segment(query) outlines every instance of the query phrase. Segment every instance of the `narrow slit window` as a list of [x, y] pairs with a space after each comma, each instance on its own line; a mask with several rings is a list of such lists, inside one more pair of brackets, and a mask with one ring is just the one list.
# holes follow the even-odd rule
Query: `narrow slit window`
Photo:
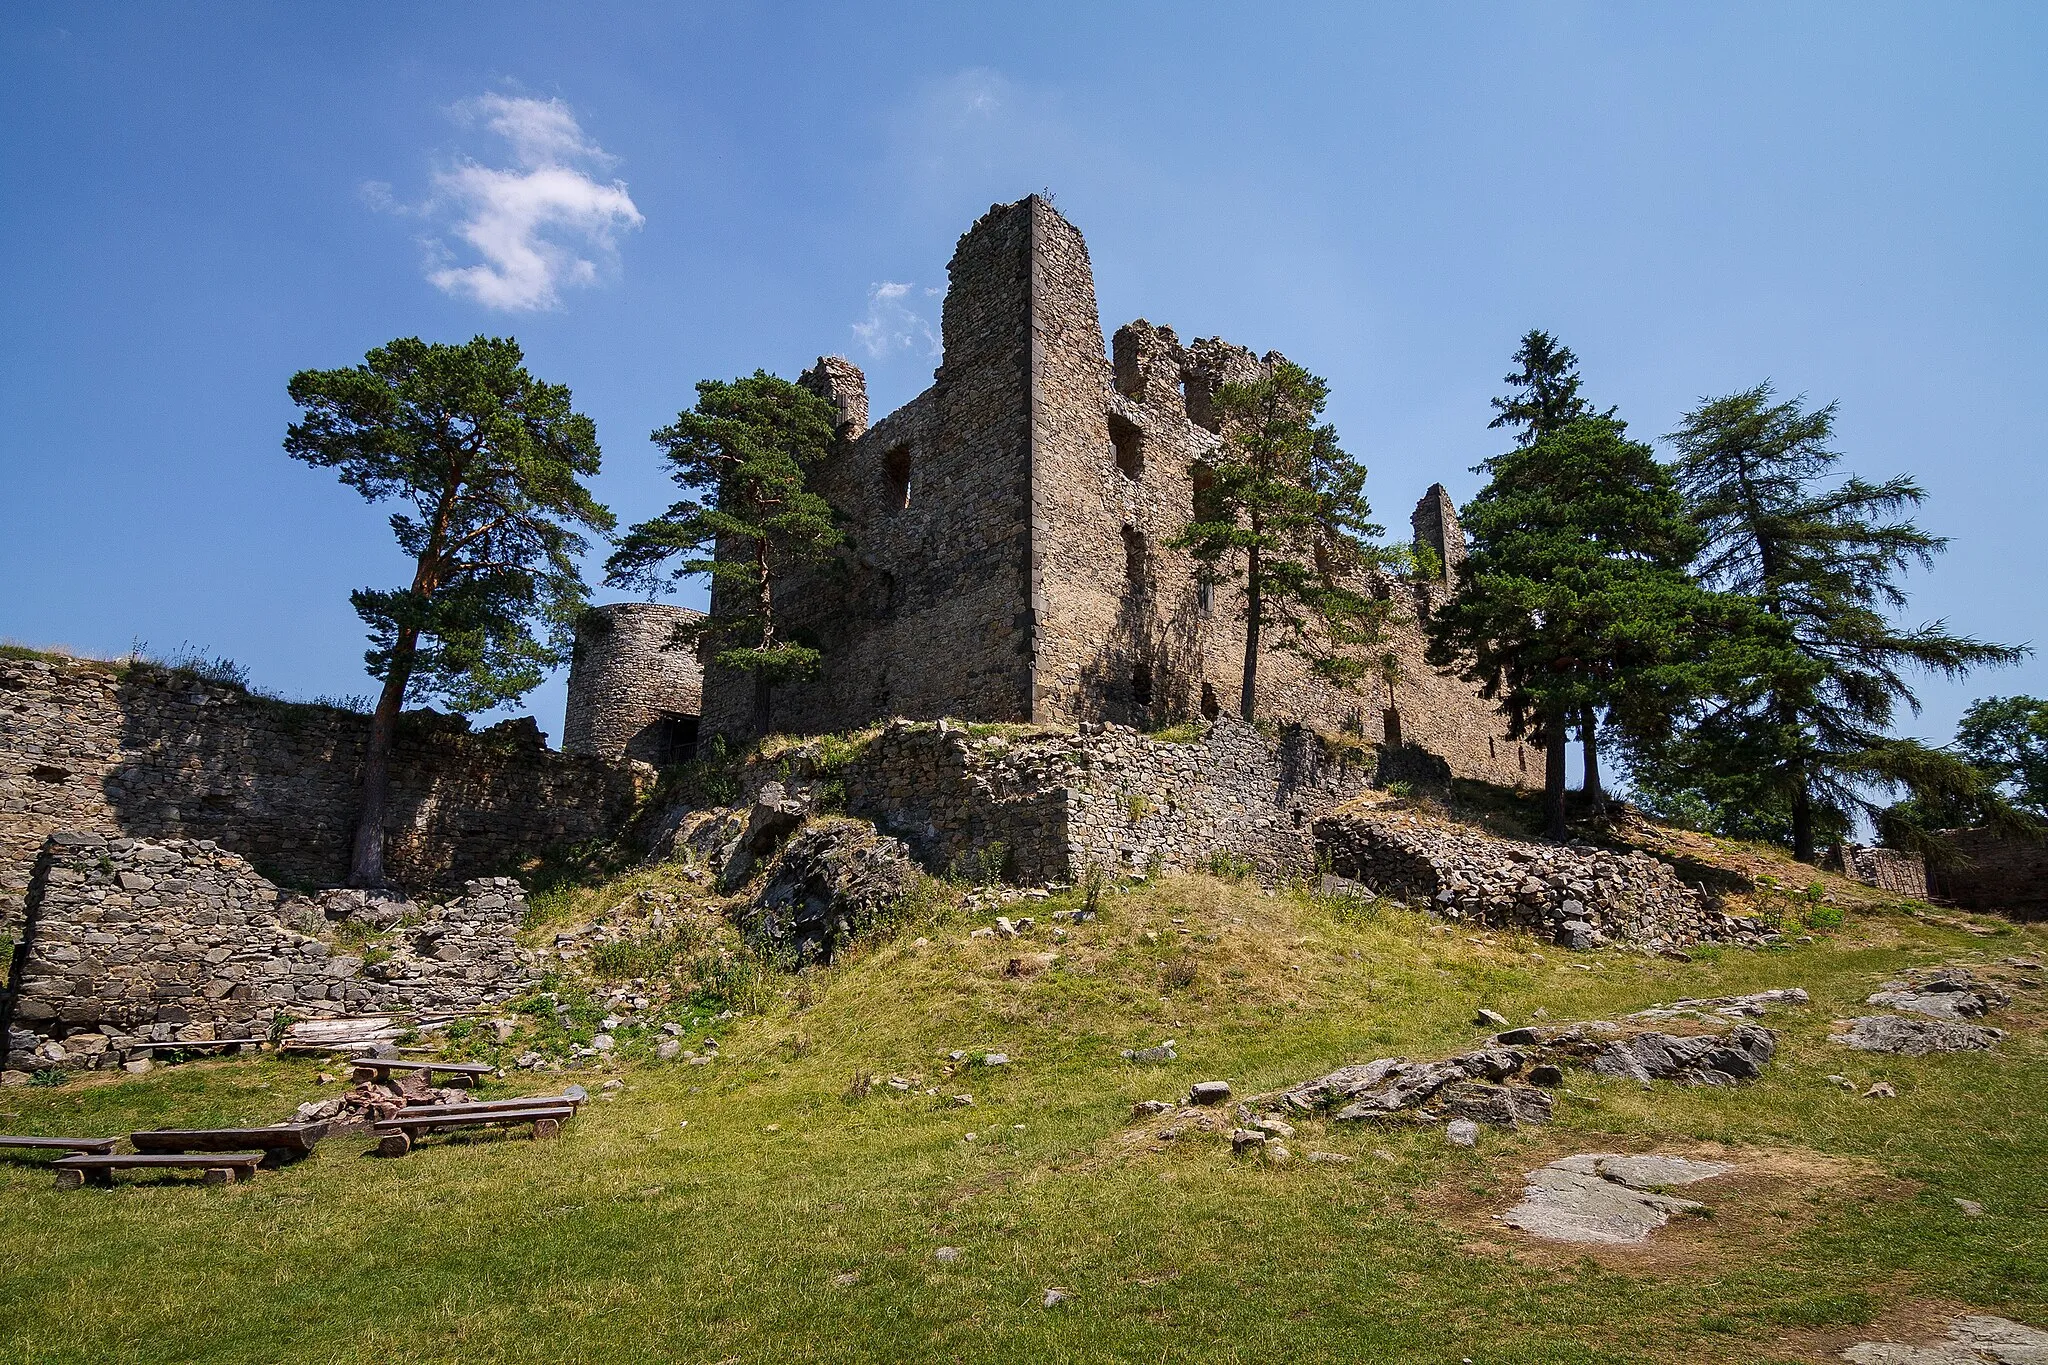
[[1201, 712], [1205, 720], [1214, 721], [1220, 714], [1220, 707], [1214, 687], [1211, 683], [1203, 682], [1201, 690]]
[[1126, 525], [1123, 530], [1127, 582], [1132, 589], [1142, 591], [1146, 573], [1146, 548], [1143, 535], [1134, 526]]
[[1213, 613], [1215, 601], [1215, 583], [1205, 580], [1200, 580], [1197, 584], [1197, 604], [1199, 612], [1205, 616]]
[[1128, 478], [1136, 480], [1142, 476], [1144, 460], [1142, 431], [1136, 424], [1112, 412], [1108, 417], [1108, 425], [1115, 461], [1120, 471]]
[[1383, 726], [1385, 741], [1388, 748], [1398, 749], [1402, 747], [1402, 725], [1400, 713], [1397, 708], [1387, 707], [1383, 714]]
[[1152, 704], [1153, 694], [1152, 674], [1148, 664], [1140, 662], [1134, 667], [1132, 677], [1132, 695], [1134, 703], [1141, 708], [1147, 708]]
[[905, 444], [891, 448], [886, 452], [884, 460], [885, 472], [885, 495], [890, 509], [906, 508], [910, 502], [912, 477], [911, 449]]

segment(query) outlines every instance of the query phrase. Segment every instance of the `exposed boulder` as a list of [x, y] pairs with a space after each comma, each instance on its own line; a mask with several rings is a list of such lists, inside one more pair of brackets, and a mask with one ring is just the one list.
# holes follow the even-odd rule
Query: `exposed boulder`
[[1584, 1244], [1633, 1244], [1642, 1242], [1673, 1213], [1704, 1211], [1703, 1203], [1661, 1193], [1663, 1189], [1709, 1179], [1734, 1169], [1729, 1164], [1666, 1156], [1624, 1156], [1608, 1154], [1584, 1154], [1567, 1157], [1529, 1173], [1521, 1201], [1501, 1217], [1504, 1222], [1545, 1240]]
[[[869, 930], [889, 913], [919, 875], [906, 846], [862, 821], [838, 818], [814, 822], [792, 838], [770, 866], [762, 889], [741, 917], [740, 928], [751, 943], [776, 955], [829, 962], [853, 938]], [[766, 829], [783, 814], [778, 811], [759, 825]]]
[[1888, 982], [1866, 1000], [1868, 1004], [1954, 1022], [1967, 1022], [2010, 1004], [2011, 996], [2002, 986], [1961, 966], [1947, 966], [1935, 969], [1903, 973], [1900, 979]]
[[1911, 1056], [1990, 1049], [2005, 1035], [2000, 1029], [1943, 1020], [1886, 1015], [1860, 1017], [1847, 1021], [1847, 1031], [1830, 1035], [1831, 1042], [1861, 1050]]

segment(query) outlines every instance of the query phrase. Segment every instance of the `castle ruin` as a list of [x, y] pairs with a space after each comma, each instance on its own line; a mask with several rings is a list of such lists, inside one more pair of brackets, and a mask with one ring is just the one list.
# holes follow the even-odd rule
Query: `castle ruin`
[[[1253, 379], [1278, 360], [1214, 338], [1181, 343], [1171, 328], [1139, 320], [1119, 328], [1105, 349], [1086, 244], [1078, 230], [1041, 196], [993, 208], [962, 237], [951, 260], [942, 321], [943, 357], [931, 388], [870, 426], [864, 376], [844, 358], [824, 357], [799, 381], [838, 408], [838, 441], [815, 480], [842, 519], [848, 541], [833, 561], [786, 574], [777, 592], [782, 630], [824, 652], [821, 674], [774, 690], [773, 729], [800, 734], [849, 730], [892, 717], [1070, 725], [1102, 720], [1142, 727], [1212, 717], [1236, 706], [1242, 662], [1242, 592], [1199, 583], [1194, 560], [1170, 543], [1190, 519], [1205, 460], [1222, 442], [1216, 396], [1225, 383]], [[1260, 717], [1344, 732], [1462, 776], [1521, 786], [1542, 772], [1540, 753], [1507, 738], [1500, 716], [1469, 684], [1424, 662], [1421, 622], [1450, 589], [1466, 549], [1450, 497], [1439, 484], [1425, 493], [1411, 518], [1417, 543], [1434, 549], [1443, 572], [1431, 581], [1384, 578], [1374, 590], [1394, 603], [1387, 646], [1398, 667], [1357, 693], [1315, 679], [1297, 656], [1270, 649], [1260, 657]], [[580, 650], [571, 681], [570, 746], [580, 752], [621, 753], [615, 733], [599, 745], [578, 717], [632, 708], [616, 699], [646, 688], [652, 655]], [[703, 669], [701, 726], [705, 735], [752, 735], [753, 680], [713, 665]], [[729, 605], [715, 589], [713, 618]]]

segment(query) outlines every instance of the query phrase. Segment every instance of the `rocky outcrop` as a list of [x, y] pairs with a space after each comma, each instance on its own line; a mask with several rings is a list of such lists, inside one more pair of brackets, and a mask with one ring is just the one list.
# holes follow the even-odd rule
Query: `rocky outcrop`
[[1910, 1056], [1991, 1049], [2005, 1034], [1999, 1029], [1935, 1019], [1911, 1018], [1895, 1015], [1860, 1016], [1847, 1022], [1845, 1031], [1830, 1034], [1830, 1042], [1860, 1050]]
[[740, 927], [750, 943], [778, 960], [830, 962], [851, 941], [886, 919], [920, 873], [902, 842], [881, 834], [865, 821], [829, 818], [810, 825], [790, 839], [767, 870], [761, 890], [740, 916]]
[[1865, 1003], [1952, 1022], [1967, 1022], [2009, 1005], [2012, 997], [2001, 985], [1962, 966], [1946, 966], [1940, 968], [1903, 973], [1900, 979], [1889, 981]]
[[1524, 1196], [1500, 1220], [1544, 1240], [1581, 1244], [1639, 1244], [1674, 1213], [1699, 1213], [1706, 1208], [1701, 1202], [1664, 1194], [1662, 1190], [1710, 1179], [1735, 1169], [1730, 1164], [1667, 1156], [1631, 1156], [1592, 1153], [1569, 1156], [1532, 1171], [1526, 1179]]
[[1701, 891], [1683, 884], [1670, 866], [1642, 852], [1615, 853], [1577, 843], [1561, 846], [1505, 839], [1406, 810], [1348, 811], [1315, 821], [1315, 844], [1332, 872], [1375, 894], [1416, 902], [1446, 919], [1530, 930], [1564, 947], [1582, 950], [1616, 942], [1656, 951], [1675, 950], [1704, 940], [1765, 941], [1770, 932], [1763, 924], [1712, 911]]

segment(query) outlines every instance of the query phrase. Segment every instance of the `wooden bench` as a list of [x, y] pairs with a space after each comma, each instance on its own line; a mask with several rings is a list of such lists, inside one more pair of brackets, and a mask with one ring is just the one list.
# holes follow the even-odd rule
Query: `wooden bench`
[[0, 1148], [11, 1148], [31, 1150], [58, 1151], [104, 1155], [112, 1152], [117, 1138], [85, 1138], [0, 1135]]
[[421, 1103], [409, 1104], [403, 1113], [412, 1114], [424, 1112], [445, 1113], [485, 1113], [502, 1110], [567, 1105], [574, 1113], [585, 1102], [584, 1098], [567, 1095], [517, 1097], [495, 1100], [477, 1100], [438, 1105], [430, 1105]]
[[[410, 1152], [419, 1139], [432, 1132], [467, 1128], [504, 1127], [531, 1124], [531, 1137], [537, 1140], [554, 1138], [575, 1112], [570, 1104], [564, 1102], [518, 1108], [493, 1109], [487, 1112], [437, 1112], [438, 1106], [409, 1109], [390, 1119], [378, 1121], [373, 1130], [379, 1140], [378, 1155], [388, 1157], [401, 1157]], [[448, 1106], [460, 1110], [468, 1106]]]
[[134, 1153], [81, 1154], [64, 1157], [55, 1163], [58, 1189], [77, 1188], [90, 1180], [97, 1184], [111, 1185], [114, 1171], [136, 1169], [201, 1170], [207, 1184], [229, 1184], [252, 1178], [264, 1157], [260, 1150], [195, 1154]]
[[267, 1165], [276, 1166], [304, 1158], [326, 1134], [328, 1125], [325, 1121], [254, 1128], [184, 1130], [172, 1129], [137, 1131], [129, 1137], [138, 1153], [175, 1153], [239, 1151], [255, 1148], [263, 1148]]
[[436, 1074], [462, 1078], [462, 1084], [473, 1085], [480, 1078], [494, 1074], [499, 1069], [491, 1064], [424, 1060], [416, 1061], [366, 1056], [351, 1059], [355, 1070], [353, 1078], [358, 1081], [373, 1080], [380, 1083], [388, 1083], [392, 1071], [425, 1071], [430, 1084]]

